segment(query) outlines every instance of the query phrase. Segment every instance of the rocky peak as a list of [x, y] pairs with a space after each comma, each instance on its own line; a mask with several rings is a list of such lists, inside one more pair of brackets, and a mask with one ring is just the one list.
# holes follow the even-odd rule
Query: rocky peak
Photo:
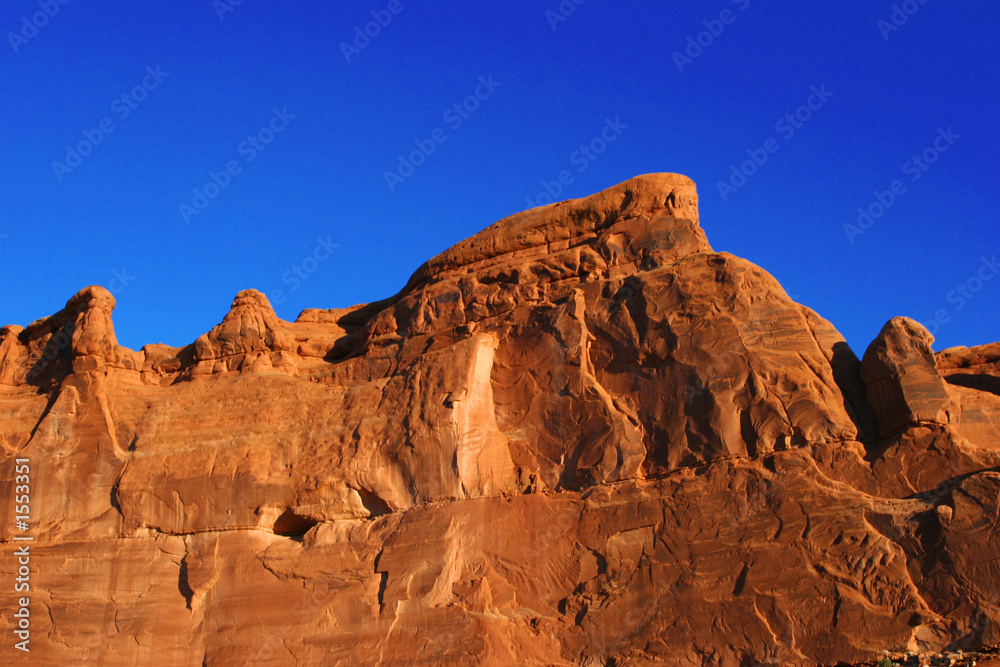
[[49, 386], [70, 372], [103, 369], [109, 363], [115, 364], [119, 358], [119, 349], [111, 315], [116, 303], [111, 293], [101, 286], [89, 286], [79, 291], [68, 300], [64, 308], [53, 315], [34, 321], [24, 328], [5, 327], [0, 333], [0, 344], [0, 380], [13, 383], [25, 381], [45, 386]]
[[281, 364], [279, 353], [291, 350], [292, 343], [287, 331], [290, 324], [278, 318], [266, 296], [257, 290], [249, 289], [239, 292], [234, 299], [230, 309], [221, 322], [195, 341], [195, 359], [200, 363], [196, 374], [204, 371], [265, 369]]
[[921, 421], [946, 422], [945, 412], [949, 399], [944, 380], [938, 370], [932, 346], [934, 339], [931, 333], [918, 322], [906, 317], [895, 317], [886, 324], [865, 352], [861, 367], [861, 378], [866, 387], [869, 401], [874, 409], [881, 437], [888, 437], [911, 425]]
[[[0, 327], [0, 452], [32, 461], [32, 510], [40, 516], [31, 562], [44, 576], [32, 581], [37, 661], [72, 665], [82, 655], [99, 664], [584, 664], [872, 664], [885, 650], [972, 648], [1000, 640], [996, 581], [1000, 580], [1000, 344], [933, 353], [931, 334], [909, 318], [890, 319], [860, 361], [831, 323], [794, 301], [767, 271], [730, 254], [713, 252], [699, 224], [694, 183], [676, 174], [650, 174], [596, 194], [511, 215], [426, 262], [395, 297], [351, 308], [306, 310], [294, 323], [279, 319], [260, 291], [240, 291], [220, 323], [183, 349], [150, 344], [137, 353], [117, 346], [110, 317], [115, 300], [100, 287], [82, 290], [58, 313], [26, 327]], [[0, 477], [0, 509], [12, 516], [13, 476]]]
[[241, 291], [235, 296], [229, 313], [225, 319], [231, 318], [235, 313], [239, 313], [243, 309], [259, 309], [265, 313], [274, 314], [273, 308], [265, 295], [260, 291], [253, 289], [247, 289]]
[[411, 279], [411, 284], [444, 277], [452, 272], [481, 270], [492, 264], [499, 265], [521, 262], [526, 258], [543, 257], [586, 246], [598, 251], [606, 262], [617, 263], [639, 260], [651, 253], [678, 258], [689, 254], [712, 250], [698, 224], [697, 195], [693, 181], [683, 175], [662, 173], [639, 176], [589, 197], [560, 202], [522, 212], [505, 218], [429, 260]]
[[68, 300], [65, 307], [65, 311], [78, 314], [91, 309], [99, 310], [110, 316], [116, 305], [116, 301], [113, 295], [104, 287], [97, 285], [93, 285], [84, 288], [77, 293]]

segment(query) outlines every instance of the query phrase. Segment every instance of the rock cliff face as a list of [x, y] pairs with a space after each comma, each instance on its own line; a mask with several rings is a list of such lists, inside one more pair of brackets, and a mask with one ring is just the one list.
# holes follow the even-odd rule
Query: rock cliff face
[[[151, 344], [136, 352], [118, 345], [111, 320], [114, 298], [100, 287], [86, 287], [50, 318], [0, 329], [0, 512], [14, 517], [15, 457], [31, 465], [31, 654], [13, 650], [14, 605], [4, 604], [3, 664], [308, 665], [724, 665], [850, 663], [878, 658], [883, 650], [971, 648], [1000, 640], [1000, 343], [933, 353], [930, 333], [906, 317], [890, 320], [860, 361], [830, 323], [793, 301], [767, 272], [743, 259], [712, 251], [699, 225], [695, 184], [681, 175], [640, 176], [596, 195], [527, 211], [501, 221], [423, 264], [400, 293], [386, 301], [345, 309], [304, 311], [296, 322], [283, 322], [255, 289], [239, 293], [221, 323], [183, 349]], [[5, 518], [0, 577], [12, 591], [18, 530]]]

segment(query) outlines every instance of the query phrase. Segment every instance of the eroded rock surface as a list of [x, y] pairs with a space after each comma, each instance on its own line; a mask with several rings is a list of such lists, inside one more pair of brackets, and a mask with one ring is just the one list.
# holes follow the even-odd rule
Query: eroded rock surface
[[[971, 649], [1000, 640], [1000, 344], [932, 352], [930, 335], [911, 319], [891, 319], [860, 362], [832, 324], [792, 300], [765, 270], [735, 256], [713, 252], [698, 222], [696, 187], [682, 175], [640, 176], [593, 196], [526, 211], [497, 223], [420, 266], [402, 292], [381, 302], [335, 310], [306, 310], [294, 323], [279, 319], [262, 293], [245, 289], [219, 324], [184, 349], [151, 344], [136, 353], [117, 344], [111, 317], [115, 299], [100, 287], [86, 288], [49, 319], [0, 329], [0, 441], [5, 459], [0, 510], [13, 517], [14, 458], [32, 461], [32, 651], [29, 658], [3, 644], [4, 664], [311, 665], [719, 665], [855, 663], [879, 658], [882, 651]], [[13, 582], [15, 561], [0, 560], [1, 578]], [[4, 524], [5, 550], [13, 553], [15, 527]], [[12, 637], [12, 605], [4, 605], [5, 637]]]
[[869, 403], [874, 407], [881, 437], [888, 437], [914, 423], [925, 421], [944, 421], [944, 415], [949, 399], [944, 380], [937, 367], [932, 347], [933, 337], [921, 324], [907, 317], [896, 317], [889, 321], [869, 347], [862, 361], [861, 376], [866, 387]]

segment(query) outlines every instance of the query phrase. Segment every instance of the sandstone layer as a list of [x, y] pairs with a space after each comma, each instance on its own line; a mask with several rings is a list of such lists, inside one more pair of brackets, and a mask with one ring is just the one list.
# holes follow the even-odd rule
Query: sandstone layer
[[15, 458], [31, 461], [31, 527], [25, 534], [5, 520], [0, 574], [9, 601], [17, 568], [14, 536], [31, 534], [31, 654], [14, 650], [15, 604], [5, 604], [2, 664], [67, 665], [795, 665], [861, 663], [890, 651], [974, 649], [1000, 640], [1000, 343], [933, 353], [930, 333], [909, 318], [893, 318], [859, 359], [832, 325], [792, 299], [765, 270], [730, 254], [713, 252], [699, 224], [695, 185], [680, 174], [643, 175], [590, 197], [534, 209], [506, 218], [425, 263], [395, 297], [353, 308], [304, 311], [295, 322], [282, 321], [260, 291], [240, 291], [222, 322], [183, 349], [151, 344], [136, 352], [117, 344], [111, 315], [115, 299], [100, 287], [85, 288], [58, 313], [23, 327], [0, 327], [0, 511], [15, 515]]

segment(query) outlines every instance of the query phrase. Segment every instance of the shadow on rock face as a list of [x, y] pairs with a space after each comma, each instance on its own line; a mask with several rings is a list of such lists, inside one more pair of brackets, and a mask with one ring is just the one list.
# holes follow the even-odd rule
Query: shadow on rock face
[[969, 374], [957, 373], [944, 377], [947, 383], [972, 389], [989, 392], [1000, 396], [1000, 378], [986, 374]]
[[314, 519], [296, 514], [291, 508], [285, 510], [276, 520], [273, 526], [273, 532], [276, 534], [299, 539], [319, 522]]
[[865, 390], [860, 378], [861, 363], [854, 352], [846, 342], [839, 342], [834, 344], [831, 365], [835, 381], [843, 394], [845, 409], [857, 428], [859, 440], [868, 447], [877, 437], [877, 427], [874, 413], [865, 395]]

